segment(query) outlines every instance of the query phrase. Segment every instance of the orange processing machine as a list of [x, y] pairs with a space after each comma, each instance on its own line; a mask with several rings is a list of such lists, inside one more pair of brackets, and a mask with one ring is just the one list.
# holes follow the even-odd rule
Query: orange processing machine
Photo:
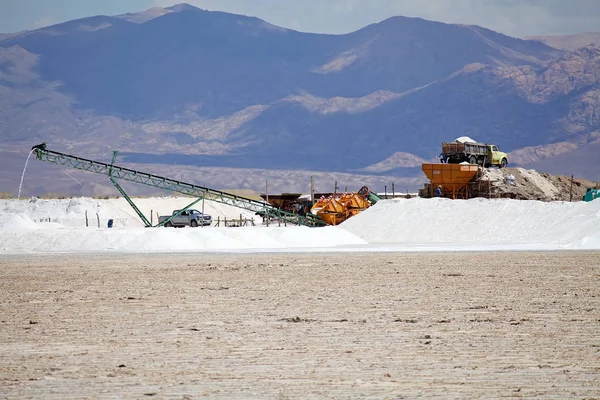
[[368, 187], [364, 186], [358, 192], [334, 194], [328, 197], [322, 197], [311, 207], [311, 213], [318, 216], [329, 225], [337, 225], [366, 209], [381, 199], [375, 193], [370, 191]]
[[439, 186], [443, 197], [448, 197], [454, 199], [461, 198], [466, 199], [469, 197], [468, 184], [479, 171], [479, 166], [475, 164], [458, 164], [436, 163], [427, 163], [422, 165], [422, 169], [430, 182], [429, 188], [431, 197], [434, 197]]

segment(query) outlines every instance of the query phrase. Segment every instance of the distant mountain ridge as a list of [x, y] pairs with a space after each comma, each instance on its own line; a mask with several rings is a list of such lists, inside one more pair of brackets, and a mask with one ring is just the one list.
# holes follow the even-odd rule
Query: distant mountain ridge
[[202, 10], [187, 4], [112, 17], [95, 16], [0, 38], [0, 136], [4, 143], [24, 146], [47, 140], [51, 148], [80, 152], [88, 156], [108, 154], [114, 148], [122, 151], [130, 161], [247, 168], [316, 170], [418, 176], [420, 163], [437, 157], [441, 142], [467, 135], [481, 141], [492, 142], [515, 155], [509, 162], [526, 166], [560, 154], [573, 153], [600, 140], [599, 47], [592, 45], [567, 53], [537, 41], [512, 38], [481, 27], [439, 23], [416, 18], [394, 17], [345, 35], [308, 34], [275, 26], [257, 18]]
[[600, 46], [600, 32], [589, 32], [585, 33], [570, 35], [538, 36], [526, 37], [525, 40], [534, 40], [548, 45], [557, 49], [572, 51], [584, 47], [591, 45], [596, 45]]

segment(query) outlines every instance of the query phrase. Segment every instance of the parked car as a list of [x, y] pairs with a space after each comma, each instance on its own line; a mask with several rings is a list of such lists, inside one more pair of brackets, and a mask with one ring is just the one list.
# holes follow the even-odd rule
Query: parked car
[[205, 226], [210, 226], [212, 223], [212, 216], [208, 214], [204, 214], [196, 209], [191, 209], [181, 212], [178, 210], [174, 210], [172, 215], [166, 216], [159, 216], [159, 223], [165, 222], [168, 218], [172, 218], [163, 225], [166, 227], [181, 227], [188, 226], [192, 227]]

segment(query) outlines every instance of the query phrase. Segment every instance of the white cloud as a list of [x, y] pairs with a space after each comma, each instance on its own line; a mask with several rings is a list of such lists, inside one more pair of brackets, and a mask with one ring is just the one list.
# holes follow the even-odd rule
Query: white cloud
[[[369, 24], [397, 15], [417, 17], [450, 23], [458, 23], [479, 25], [516, 37], [545, 34], [566, 34], [600, 30], [600, 0], [414, 0], [251, 0], [186, 0], [191, 4], [204, 9], [222, 11], [255, 16], [284, 27], [305, 31], [325, 33], [344, 33], [359, 29]], [[185, 0], [154, 0], [155, 5], [167, 7]]]

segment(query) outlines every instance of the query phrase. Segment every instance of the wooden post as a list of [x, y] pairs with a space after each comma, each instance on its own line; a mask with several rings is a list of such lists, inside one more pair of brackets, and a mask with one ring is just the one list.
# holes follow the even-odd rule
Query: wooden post
[[100, 220], [99, 215], [100, 214], [96, 213], [97, 219], [97, 225], [99, 229], [100, 227]]
[[387, 185], [384, 185], [384, 189], [385, 199], [387, 199]]
[[570, 196], [569, 200], [570, 202], [572, 201], [573, 193], [573, 178], [574, 178], [573, 174], [571, 174], [570, 189]]
[[88, 213], [86, 209], [85, 214], [86, 227], [89, 227], [88, 220]]
[[311, 176], [311, 206], [315, 204], [314, 197], [314, 176]]
[[[269, 202], [268, 197], [268, 181], [266, 181], [266, 188], [265, 193], [266, 197], [267, 207], [268, 207]], [[266, 208], [265, 213], [266, 211], [266, 222], [267, 228], [269, 225], [269, 217], [268, 208]]]
[[[395, 198], [395, 184], [396, 183], [392, 182], [392, 198]], [[407, 192], [408, 194], [408, 189]]]
[[150, 218], [151, 216], [150, 221], [151, 225], [153, 225], [153, 211], [151, 208]]

